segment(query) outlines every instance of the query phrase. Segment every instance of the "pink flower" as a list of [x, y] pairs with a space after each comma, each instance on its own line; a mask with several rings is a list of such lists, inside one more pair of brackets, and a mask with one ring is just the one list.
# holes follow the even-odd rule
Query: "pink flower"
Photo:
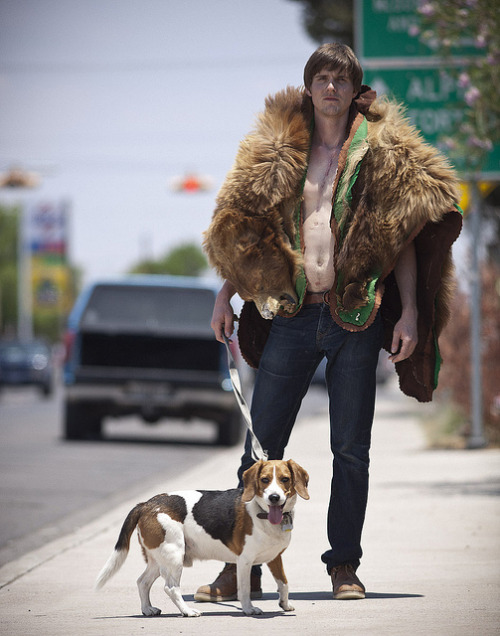
[[481, 34], [476, 37], [475, 42], [476, 47], [480, 48], [484, 48], [486, 45], [486, 39], [484, 35]]
[[463, 72], [459, 75], [458, 80], [458, 86], [461, 88], [466, 88], [470, 86], [470, 79], [469, 75], [465, 72]]
[[492, 149], [493, 145], [491, 139], [479, 139], [477, 136], [471, 135], [467, 141], [467, 144], [471, 147], [478, 148], [489, 151]]
[[457, 147], [457, 143], [451, 138], [447, 137], [444, 141], [444, 144], [447, 149], [451, 151], [455, 150]]
[[473, 106], [477, 100], [481, 97], [481, 94], [478, 88], [474, 86], [471, 86], [467, 91], [465, 94], [465, 100], [468, 106]]
[[435, 14], [435, 9], [433, 5], [429, 2], [425, 2], [425, 3], [421, 5], [418, 9], [418, 12], [424, 16], [429, 17]]

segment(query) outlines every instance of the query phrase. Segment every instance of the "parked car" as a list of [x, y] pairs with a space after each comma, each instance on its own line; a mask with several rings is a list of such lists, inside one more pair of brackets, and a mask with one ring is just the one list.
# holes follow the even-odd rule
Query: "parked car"
[[2, 340], [0, 344], [0, 388], [8, 386], [34, 386], [40, 389], [43, 396], [51, 395], [53, 388], [53, 380], [54, 370], [49, 346], [45, 342], [38, 340], [29, 341], [11, 340]]
[[132, 414], [141, 416], [145, 423], [153, 424], [166, 417], [189, 419], [196, 417], [217, 422], [217, 444], [233, 445], [239, 442], [243, 427], [243, 420], [232, 389], [225, 346], [215, 340], [210, 324], [218, 284], [198, 278], [136, 275], [117, 280], [97, 282], [86, 289], [79, 297], [69, 317], [66, 338], [67, 353], [64, 368], [64, 438], [73, 440], [100, 436], [103, 431], [103, 420], [107, 417], [119, 417]]

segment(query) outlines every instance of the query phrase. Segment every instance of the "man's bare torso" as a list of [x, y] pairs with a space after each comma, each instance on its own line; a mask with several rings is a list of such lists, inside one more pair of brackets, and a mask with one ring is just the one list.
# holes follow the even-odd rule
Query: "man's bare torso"
[[333, 186], [337, 171], [340, 147], [329, 148], [321, 144], [317, 145], [313, 143], [304, 190], [303, 215], [304, 266], [309, 291], [323, 291], [332, 288], [335, 274], [333, 264], [335, 240], [330, 227], [332, 208], [332, 198]]
[[332, 288], [335, 277], [333, 262], [335, 243], [330, 226], [332, 208], [333, 186], [337, 172], [339, 153], [345, 140], [349, 109], [356, 93], [352, 79], [340, 68], [329, 69], [325, 67], [313, 76], [310, 88], [306, 88], [306, 94], [311, 97], [315, 116], [315, 129], [313, 135], [311, 152], [304, 190], [303, 218], [304, 266], [309, 291], [324, 291]]

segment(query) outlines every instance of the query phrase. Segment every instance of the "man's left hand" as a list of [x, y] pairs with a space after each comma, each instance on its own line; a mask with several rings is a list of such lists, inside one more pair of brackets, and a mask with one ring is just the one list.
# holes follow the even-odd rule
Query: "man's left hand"
[[396, 324], [394, 328], [391, 350], [392, 355], [388, 358], [394, 363], [399, 362], [408, 358], [413, 352], [417, 344], [418, 339], [417, 332], [417, 318], [416, 313], [412, 312], [408, 313], [404, 313]]

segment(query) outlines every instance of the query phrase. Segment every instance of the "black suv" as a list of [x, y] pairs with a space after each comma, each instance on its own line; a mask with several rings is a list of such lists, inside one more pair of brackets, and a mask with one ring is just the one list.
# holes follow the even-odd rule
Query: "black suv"
[[133, 414], [140, 415], [146, 423], [155, 423], [164, 417], [189, 419], [195, 417], [215, 421], [218, 429], [217, 444], [234, 445], [240, 440], [243, 422], [231, 385], [225, 347], [215, 340], [210, 322], [217, 289], [215, 284], [199, 278], [156, 276], [131, 276], [124, 279], [94, 283], [80, 295], [69, 317], [66, 338], [64, 434], [66, 439], [96, 438], [102, 434], [103, 418]]

